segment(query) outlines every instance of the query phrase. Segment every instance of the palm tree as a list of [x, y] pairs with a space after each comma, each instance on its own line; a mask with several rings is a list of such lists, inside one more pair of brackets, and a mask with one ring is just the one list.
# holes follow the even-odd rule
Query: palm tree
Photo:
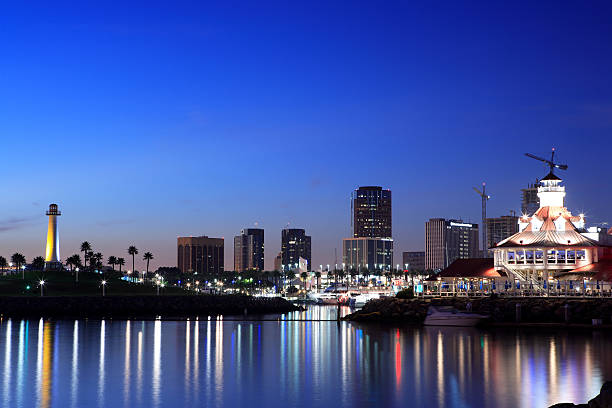
[[1, 256], [0, 257], [0, 267], [4, 273], [4, 270], [8, 265], [7, 259], [5, 257]]
[[[23, 265], [27, 262], [25, 256], [19, 253], [15, 253], [11, 256], [11, 260], [17, 271]], [[23, 271], [22, 275], [23, 279], [25, 279], [25, 275]]]
[[122, 271], [122, 267], [125, 263], [125, 259], [121, 257], [120, 257], [116, 259], [116, 264], [119, 265], [119, 269], [120, 273]]
[[144, 276], [147, 276], [149, 271], [149, 264], [150, 260], [154, 259], [153, 254], [150, 252], [145, 252], [144, 257], [143, 255], [143, 260], [146, 260], [146, 275]]
[[315, 276], [317, 280], [317, 290], [320, 290], [320, 283], [321, 273], [320, 271], [316, 271], [315, 274]]
[[107, 259], [107, 264], [112, 266], [113, 272], [114, 270], [114, 268], [117, 263], [117, 258], [114, 256], [109, 256], [108, 261]]
[[131, 245], [133, 246], [129, 246], [128, 251], [127, 249], [128, 254], [132, 256], [132, 265], [133, 263], [132, 271], [135, 272], [135, 255], [138, 254], [138, 250], [135, 246]]
[[81, 245], [80, 250], [82, 252], [84, 252], [84, 267], [88, 266], [87, 265], [88, 253], [92, 250], [91, 245], [88, 241], [84, 241]]
[[33, 269], [37, 271], [41, 271], [43, 270], [45, 265], [45, 261], [43, 257], [41, 256], [39, 256], [34, 258], [31, 264], [32, 268]]

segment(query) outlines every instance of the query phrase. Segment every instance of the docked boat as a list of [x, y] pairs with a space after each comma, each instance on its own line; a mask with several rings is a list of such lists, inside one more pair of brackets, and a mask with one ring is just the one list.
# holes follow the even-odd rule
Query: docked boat
[[351, 296], [349, 305], [354, 308], [360, 308], [364, 306], [368, 301], [372, 299], [376, 299], [380, 298], [380, 294], [378, 293], [361, 293]]
[[315, 294], [311, 294], [311, 298], [318, 304], [327, 305], [334, 305], [338, 304], [338, 295], [334, 293], [317, 293]]
[[464, 311], [460, 311], [450, 306], [429, 306], [426, 318], [425, 317], [424, 325], [431, 326], [475, 326], [489, 316]]

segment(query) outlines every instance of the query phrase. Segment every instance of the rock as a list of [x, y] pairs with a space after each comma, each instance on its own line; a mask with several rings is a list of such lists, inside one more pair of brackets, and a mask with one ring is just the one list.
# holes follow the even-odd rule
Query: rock
[[592, 399], [588, 403], [588, 408], [612, 408], [612, 381], [606, 381], [602, 386], [601, 390], [599, 395]]

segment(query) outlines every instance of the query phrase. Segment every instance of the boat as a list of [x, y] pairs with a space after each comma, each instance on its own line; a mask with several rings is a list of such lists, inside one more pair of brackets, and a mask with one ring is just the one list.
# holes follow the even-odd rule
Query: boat
[[311, 294], [310, 298], [314, 300], [317, 304], [328, 305], [334, 305], [338, 304], [338, 295], [333, 293], [318, 293], [314, 294]]
[[451, 306], [429, 306], [426, 318], [425, 317], [424, 325], [431, 326], [466, 326], [468, 327], [475, 326], [483, 320], [488, 318], [488, 316], [464, 311], [460, 311]]
[[351, 295], [350, 303], [349, 303], [351, 307], [356, 308], [360, 308], [364, 306], [368, 301], [372, 299], [376, 299], [380, 298], [380, 294], [378, 293], [359, 293], [352, 296]]

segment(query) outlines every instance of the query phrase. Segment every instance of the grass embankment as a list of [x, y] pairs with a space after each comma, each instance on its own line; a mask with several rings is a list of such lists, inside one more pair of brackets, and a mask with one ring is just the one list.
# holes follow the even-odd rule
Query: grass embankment
[[[81, 318], [154, 318], [160, 316], [164, 318], [181, 318], [228, 314], [273, 314], [289, 312], [298, 309], [283, 298], [258, 298], [242, 295], [202, 295], [176, 287], [160, 288], [160, 296], [157, 296], [157, 287], [150, 283], [132, 283], [121, 280], [119, 274], [108, 273], [104, 275], [88, 272], [80, 272], [78, 284], [73, 273], [68, 271], [42, 272], [32, 272], [28, 271], [24, 280], [21, 275], [4, 276], [0, 278], [0, 315], [18, 317]], [[102, 296], [102, 280], [106, 281], [106, 296]], [[40, 295], [40, 280], [44, 280], [43, 291], [44, 296]]]
[[[76, 282], [75, 272], [65, 271], [26, 271], [24, 280], [21, 273], [0, 277], [0, 296], [20, 296], [35, 297], [40, 296], [40, 281], [44, 279], [43, 292], [44, 296], [97, 296], [102, 295], [102, 281], [107, 280], [105, 291], [108, 296], [156, 295], [157, 287], [151, 284], [131, 283], [120, 279], [119, 272], [103, 274], [79, 271], [79, 282]], [[159, 288], [164, 295], [185, 295], [190, 293], [180, 288], [172, 287]]]

